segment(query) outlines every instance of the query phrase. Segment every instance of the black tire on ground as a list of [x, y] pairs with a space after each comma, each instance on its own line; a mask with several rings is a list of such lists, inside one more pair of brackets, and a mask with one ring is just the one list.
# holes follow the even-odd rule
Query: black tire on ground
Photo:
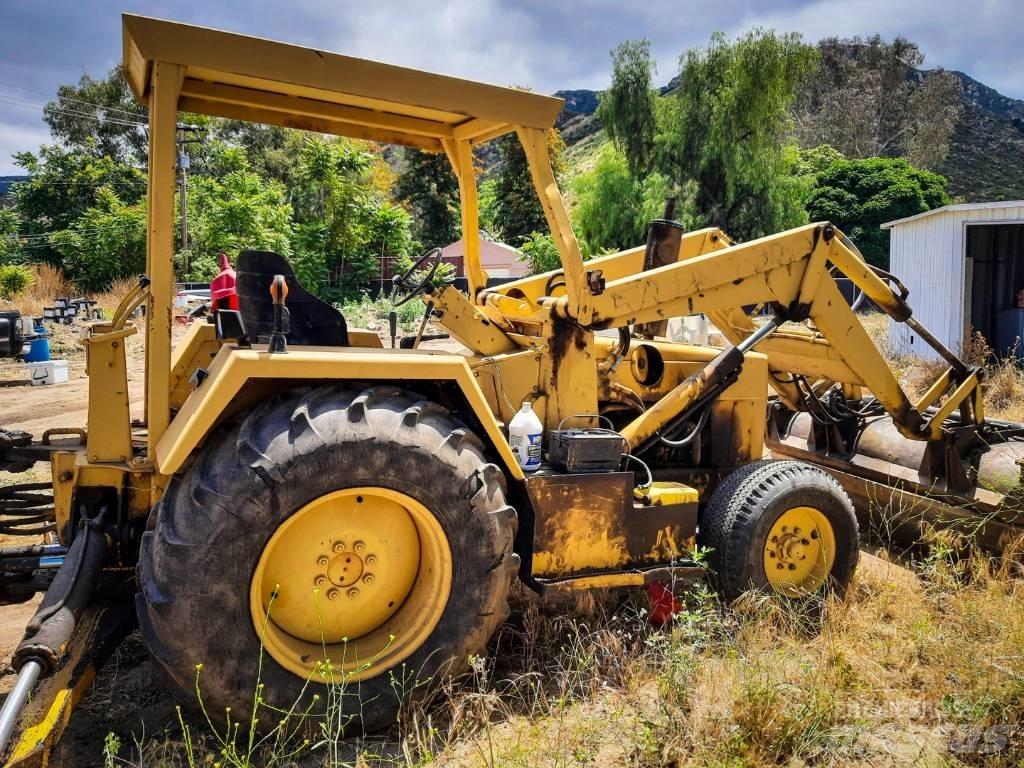
[[[443, 528], [452, 553], [452, 589], [437, 627], [401, 667], [347, 686], [342, 706], [354, 719], [351, 732], [378, 730], [392, 722], [404, 695], [390, 681], [400, 671], [421, 681], [460, 671], [471, 654], [480, 654], [508, 613], [507, 596], [520, 559], [512, 551], [517, 522], [514, 510], [505, 503], [505, 475], [485, 459], [482, 442], [441, 406], [391, 385], [360, 389], [331, 385], [269, 399], [241, 418], [218, 429], [186, 469], [171, 480], [143, 538], [138, 571], [137, 611], [141, 630], [152, 653], [187, 701], [195, 704], [196, 665], [203, 664], [200, 682], [204, 709], [216, 717], [228, 706], [236, 713], [249, 713], [256, 684], [260, 641], [250, 613], [250, 583], [262, 550], [278, 526], [295, 511], [328, 492], [359, 486], [383, 486], [409, 495], [427, 507]], [[305, 681], [264, 654], [261, 678], [267, 703], [288, 709], [299, 697]], [[306, 700], [322, 685], [308, 685]]]
[[773, 591], [764, 570], [764, 554], [769, 532], [779, 517], [794, 506], [811, 506], [821, 511], [832, 526], [836, 542], [836, 556], [825, 588], [840, 594], [845, 591], [855, 570], [859, 553], [858, 526], [852, 502], [837, 481], [821, 469], [801, 462], [788, 460], [762, 460], [742, 467], [729, 474], [713, 493], [700, 518], [698, 544], [711, 550], [708, 559], [722, 595], [731, 600], [747, 590]]

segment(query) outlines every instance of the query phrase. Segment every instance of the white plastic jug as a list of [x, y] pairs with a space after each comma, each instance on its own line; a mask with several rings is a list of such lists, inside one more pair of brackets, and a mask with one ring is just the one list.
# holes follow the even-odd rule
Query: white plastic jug
[[509, 441], [521, 467], [525, 471], [534, 471], [540, 468], [543, 427], [541, 422], [534, 412], [529, 402], [524, 402], [520, 410], [509, 424]]

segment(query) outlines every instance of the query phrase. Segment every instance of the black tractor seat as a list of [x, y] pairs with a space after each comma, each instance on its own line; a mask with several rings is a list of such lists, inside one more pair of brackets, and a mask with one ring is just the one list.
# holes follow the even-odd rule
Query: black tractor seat
[[275, 252], [247, 250], [240, 253], [236, 270], [236, 286], [241, 314], [250, 339], [258, 343], [269, 339], [273, 326], [273, 303], [269, 288], [275, 275], [284, 275], [288, 289], [286, 304], [290, 314], [290, 330], [287, 335], [288, 344], [303, 346], [349, 346], [347, 327], [343, 314], [331, 305], [312, 294], [299, 282], [287, 260]]

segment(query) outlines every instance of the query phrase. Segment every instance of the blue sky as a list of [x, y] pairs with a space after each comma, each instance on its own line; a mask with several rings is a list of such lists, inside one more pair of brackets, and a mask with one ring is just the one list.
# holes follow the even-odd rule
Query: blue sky
[[525, 84], [542, 93], [565, 88], [604, 88], [609, 78], [609, 50], [623, 39], [649, 37], [658, 63], [658, 82], [668, 81], [676, 72], [680, 52], [706, 41], [714, 30], [736, 35], [758, 25], [802, 33], [811, 42], [830, 35], [903, 35], [919, 43], [926, 56], [926, 65], [962, 70], [1009, 96], [1024, 98], [1024, 3], [1020, 0], [791, 0], [645, 0], [636, 4], [619, 0], [445, 0], [290, 0], [286, 2], [150, 0], [0, 0], [0, 175], [19, 172], [10, 161], [11, 152], [34, 148], [50, 139], [38, 105], [51, 98], [58, 83], [75, 81], [83, 73], [101, 75], [121, 57], [120, 12], [128, 11], [217, 27], [500, 84]]

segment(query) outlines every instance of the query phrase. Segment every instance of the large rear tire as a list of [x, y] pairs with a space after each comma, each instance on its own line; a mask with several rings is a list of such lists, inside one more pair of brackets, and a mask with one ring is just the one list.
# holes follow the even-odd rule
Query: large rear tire
[[836, 480], [820, 469], [797, 461], [783, 460], [765, 460], [752, 463], [734, 471], [716, 488], [700, 518], [697, 543], [710, 550], [708, 560], [723, 596], [731, 600], [747, 590], [758, 590], [796, 599], [815, 597], [827, 591], [844, 592], [854, 573], [859, 556], [858, 527], [852, 502]]
[[480, 654], [508, 613], [507, 595], [519, 564], [512, 549], [517, 517], [505, 501], [503, 472], [484, 458], [483, 444], [443, 407], [390, 385], [360, 390], [332, 385], [267, 400], [242, 419], [219, 428], [185, 471], [171, 480], [141, 544], [137, 605], [140, 627], [152, 653], [179, 689], [194, 701], [197, 664], [202, 666], [199, 685], [207, 712], [248, 712], [258, 681], [267, 704], [288, 710], [301, 696], [325, 706], [324, 682], [346, 683], [333, 689], [355, 732], [376, 730], [392, 721], [407, 692], [462, 669], [471, 654]]

